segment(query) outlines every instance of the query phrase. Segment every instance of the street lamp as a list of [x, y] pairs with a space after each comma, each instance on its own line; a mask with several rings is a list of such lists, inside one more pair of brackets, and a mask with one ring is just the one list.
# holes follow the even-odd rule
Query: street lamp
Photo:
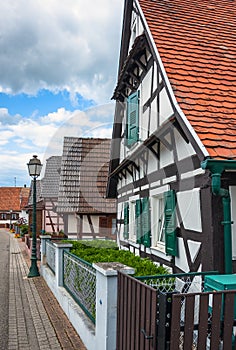
[[33, 155], [33, 157], [29, 162], [27, 165], [29, 174], [33, 179], [33, 207], [32, 228], [32, 245], [31, 260], [31, 264], [29, 272], [28, 277], [35, 277], [40, 276], [37, 264], [37, 259], [36, 232], [36, 180], [39, 175], [40, 175], [42, 167], [42, 165], [40, 161], [37, 157], [37, 155]]

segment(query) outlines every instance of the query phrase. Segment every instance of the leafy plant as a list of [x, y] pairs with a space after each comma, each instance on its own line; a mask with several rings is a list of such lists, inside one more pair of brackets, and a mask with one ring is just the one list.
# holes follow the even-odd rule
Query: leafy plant
[[90, 263], [103, 262], [119, 262], [135, 269], [135, 276], [143, 276], [161, 274], [167, 274], [168, 270], [161, 266], [157, 266], [151, 259], [147, 258], [142, 258], [133, 254], [129, 251], [123, 250], [119, 250], [115, 242], [111, 241], [94, 240], [92, 241], [70, 241], [73, 245], [71, 252], [73, 254]]
[[24, 224], [20, 226], [20, 231], [22, 236], [23, 236], [28, 233], [28, 227], [29, 229], [28, 225]]

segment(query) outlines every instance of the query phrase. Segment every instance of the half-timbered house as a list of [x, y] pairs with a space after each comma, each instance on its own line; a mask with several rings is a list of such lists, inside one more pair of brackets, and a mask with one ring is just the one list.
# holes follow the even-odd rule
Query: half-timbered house
[[230, 273], [232, 269], [232, 260], [236, 259], [236, 224], [231, 222], [236, 220], [236, 43], [236, 9], [234, 1], [166, 0], [125, 0], [122, 37], [117, 84], [113, 96], [116, 101], [116, 107], [113, 130], [108, 188], [107, 197], [118, 199], [117, 227], [120, 244], [136, 254], [150, 257], [154, 260], [169, 267], [173, 272], [211, 270]]
[[44, 204], [43, 216], [42, 218], [43, 222], [42, 224], [43, 230], [47, 233], [54, 234], [58, 234], [64, 230], [64, 224], [62, 215], [58, 214], [56, 210], [57, 206], [58, 198], [59, 187], [61, 164], [61, 156], [52, 156], [47, 159], [46, 163], [45, 172], [44, 176], [41, 182], [41, 196], [43, 200]]
[[21, 223], [28, 222], [28, 214], [26, 213], [25, 206], [27, 205], [30, 189], [26, 187], [0, 187], [0, 227], [12, 228], [14, 223], [18, 222]]
[[64, 222], [64, 231], [67, 236], [75, 236], [78, 238], [90, 238], [105, 237], [115, 239], [116, 221], [116, 200], [105, 198], [110, 156], [110, 139], [96, 138], [87, 138], [65, 137], [64, 140], [59, 189], [57, 212], [63, 216]]

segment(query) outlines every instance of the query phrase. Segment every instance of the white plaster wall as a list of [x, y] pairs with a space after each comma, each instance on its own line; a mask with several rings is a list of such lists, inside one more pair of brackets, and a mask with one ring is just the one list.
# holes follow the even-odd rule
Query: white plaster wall
[[182, 238], [178, 238], [178, 242], [177, 240], [178, 246], [178, 253], [179, 251], [178, 257], [175, 257], [175, 265], [179, 268], [185, 272], [189, 272], [189, 268], [187, 259], [185, 251], [184, 242]]
[[131, 49], [134, 42], [135, 38], [143, 32], [143, 26], [141, 21], [138, 15], [133, 11], [132, 13], [131, 26], [131, 37], [129, 46], [129, 50]]
[[169, 151], [163, 144], [160, 144], [160, 168], [161, 168], [168, 165], [173, 163], [174, 161], [173, 155], [173, 151]]
[[160, 93], [160, 125], [165, 121], [173, 114], [173, 110], [169, 100], [169, 98], [167, 94], [165, 87]]
[[24, 210], [22, 210], [20, 214], [21, 219], [22, 218], [25, 218], [27, 221], [28, 224], [28, 217], [29, 217], [28, 213]]
[[189, 240], [187, 242], [191, 258], [191, 262], [192, 260], [193, 264], [196, 258], [198, 253], [201, 246], [201, 244], [202, 243], [198, 242], [195, 241]]
[[149, 70], [142, 82], [141, 87], [141, 105], [143, 105], [147, 102], [151, 95], [151, 87], [152, 73], [152, 69], [149, 69]]
[[196, 188], [188, 191], [178, 192], [177, 195], [177, 201], [180, 212], [185, 229], [188, 229], [193, 230], [198, 232], [202, 232], [201, 214], [200, 203], [200, 188]]
[[[139, 136], [140, 140], [144, 141], [148, 136], [148, 125], [149, 113], [149, 109], [147, 109], [142, 115], [140, 114], [141, 117], [139, 119], [140, 124], [139, 129]], [[141, 105], [140, 112], [141, 114], [142, 106], [144, 105]]]
[[126, 172], [126, 176], [127, 184], [134, 182], [133, 181], [133, 179], [130, 173], [128, 171]]
[[157, 170], [158, 166], [158, 161], [157, 159], [151, 151], [149, 151], [148, 156], [148, 174], [149, 174]]
[[157, 129], [158, 122], [157, 107], [157, 97], [155, 98], [154, 99], [151, 104], [151, 110], [150, 127], [150, 135], [156, 131]]
[[230, 186], [231, 205], [231, 218], [234, 223], [233, 222], [232, 229], [232, 256], [235, 261], [236, 259], [236, 186]]
[[73, 233], [77, 232], [77, 219], [75, 215], [73, 214], [69, 214], [68, 217], [68, 233]]
[[[95, 215], [90, 215], [91, 219], [95, 233], [99, 233], [99, 216]], [[83, 232], [87, 233], [91, 232], [91, 230], [88, 220], [87, 216], [84, 215], [83, 218], [83, 224], [82, 228]]]
[[191, 155], [197, 154], [196, 153], [193, 148], [191, 144], [186, 142], [180, 134], [176, 129], [174, 129], [174, 133], [176, 145], [178, 158], [180, 160], [185, 158]]

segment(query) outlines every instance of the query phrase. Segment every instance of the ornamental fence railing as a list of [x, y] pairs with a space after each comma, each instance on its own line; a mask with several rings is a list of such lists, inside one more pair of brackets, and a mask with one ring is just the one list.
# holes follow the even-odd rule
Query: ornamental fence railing
[[56, 261], [55, 255], [56, 249], [52, 242], [48, 241], [46, 243], [46, 248], [47, 264], [48, 266], [55, 275], [55, 259]]
[[71, 295], [75, 300], [81, 307], [92, 321], [95, 323], [96, 311], [96, 269], [89, 263], [66, 251], [64, 251], [63, 268], [63, 276], [64, 286]]
[[218, 274], [218, 271], [212, 271], [208, 272], [195, 272], [189, 273], [169, 274], [165, 275], [143, 276], [139, 276], [135, 278], [140, 281], [163, 293], [168, 293], [173, 292], [183, 293], [200, 292], [204, 291], [204, 277], [207, 275], [211, 275]]

